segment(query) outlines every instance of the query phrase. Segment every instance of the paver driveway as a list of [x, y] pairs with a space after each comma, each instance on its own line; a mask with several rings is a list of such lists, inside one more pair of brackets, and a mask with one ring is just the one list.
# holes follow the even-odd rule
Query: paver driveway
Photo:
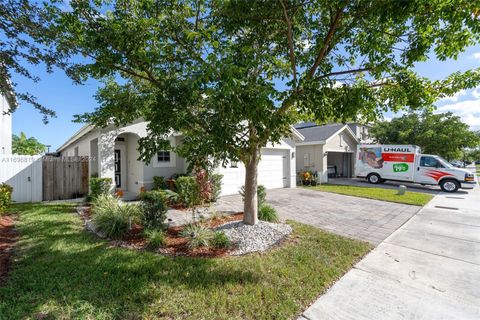
[[[267, 202], [276, 208], [282, 219], [290, 219], [317, 227], [338, 234], [370, 242], [376, 246], [385, 239], [421, 209], [422, 207], [394, 203], [323, 192], [299, 188], [290, 188], [269, 190], [267, 196]], [[221, 197], [217, 205], [217, 210], [232, 211], [242, 211], [241, 197], [237, 195]]]

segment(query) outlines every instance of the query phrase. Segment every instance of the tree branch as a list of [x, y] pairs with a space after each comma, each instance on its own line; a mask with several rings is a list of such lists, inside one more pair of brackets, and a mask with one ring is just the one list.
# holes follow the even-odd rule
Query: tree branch
[[325, 57], [329, 48], [334, 35], [339, 25], [341, 19], [344, 13], [343, 9], [347, 6], [345, 5], [336, 11], [335, 17], [332, 22], [323, 43], [323, 46], [319, 52], [313, 65], [310, 69], [307, 74], [307, 79], [311, 79], [314, 75], [318, 67], [322, 61]]
[[289, 53], [292, 70], [293, 76], [293, 85], [295, 92], [297, 89], [297, 75], [295, 57], [293, 41], [293, 30], [292, 23], [288, 15], [287, 9], [283, 1], [284, 0], [280, 0], [283, 9], [283, 13], [285, 18], [285, 22], [287, 23], [287, 36], [289, 49]]
[[353, 73], [358, 73], [372, 70], [372, 68], [358, 68], [360, 69], [355, 69], [340, 71], [334, 72], [316, 77], [315, 79], [321, 79], [333, 76], [348, 74]]

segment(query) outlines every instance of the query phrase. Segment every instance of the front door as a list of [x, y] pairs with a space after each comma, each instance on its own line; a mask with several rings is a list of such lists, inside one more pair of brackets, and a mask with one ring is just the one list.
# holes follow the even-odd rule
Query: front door
[[121, 160], [121, 150], [119, 149], [115, 149], [114, 152], [115, 160], [114, 158], [115, 169], [114, 167], [115, 179], [115, 184], [117, 188], [121, 188], [122, 183], [121, 166], [122, 165]]

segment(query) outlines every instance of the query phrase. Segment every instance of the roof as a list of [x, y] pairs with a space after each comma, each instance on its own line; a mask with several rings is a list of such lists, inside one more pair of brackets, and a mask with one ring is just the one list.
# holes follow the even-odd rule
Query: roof
[[319, 142], [327, 140], [346, 126], [345, 124], [329, 124], [327, 125], [314, 125], [301, 127], [296, 129], [305, 137], [303, 143], [314, 142]]
[[94, 129], [94, 126], [90, 124], [86, 124], [83, 126], [73, 135], [64, 143], [58, 148], [57, 147], [57, 152], [61, 152], [63, 150], [71, 144], [75, 142]]
[[[73, 143], [77, 141], [90, 132], [96, 127], [91, 124], [86, 124], [75, 133], [64, 143], [58, 148], [57, 147], [57, 152], [61, 152]], [[304, 136], [297, 130], [293, 127], [292, 128], [292, 138], [296, 141], [304, 141]], [[179, 135], [179, 133], [174, 133], [174, 135]]]

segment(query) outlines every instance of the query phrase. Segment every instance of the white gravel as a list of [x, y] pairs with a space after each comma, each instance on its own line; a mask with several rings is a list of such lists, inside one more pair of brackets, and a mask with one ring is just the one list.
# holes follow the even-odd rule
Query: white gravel
[[224, 232], [227, 236], [236, 246], [236, 250], [230, 254], [235, 255], [241, 255], [243, 254], [267, 250], [282, 240], [292, 232], [291, 226], [287, 224], [280, 224], [260, 221], [255, 225], [247, 225], [240, 221], [232, 221], [217, 227], [216, 229]]

